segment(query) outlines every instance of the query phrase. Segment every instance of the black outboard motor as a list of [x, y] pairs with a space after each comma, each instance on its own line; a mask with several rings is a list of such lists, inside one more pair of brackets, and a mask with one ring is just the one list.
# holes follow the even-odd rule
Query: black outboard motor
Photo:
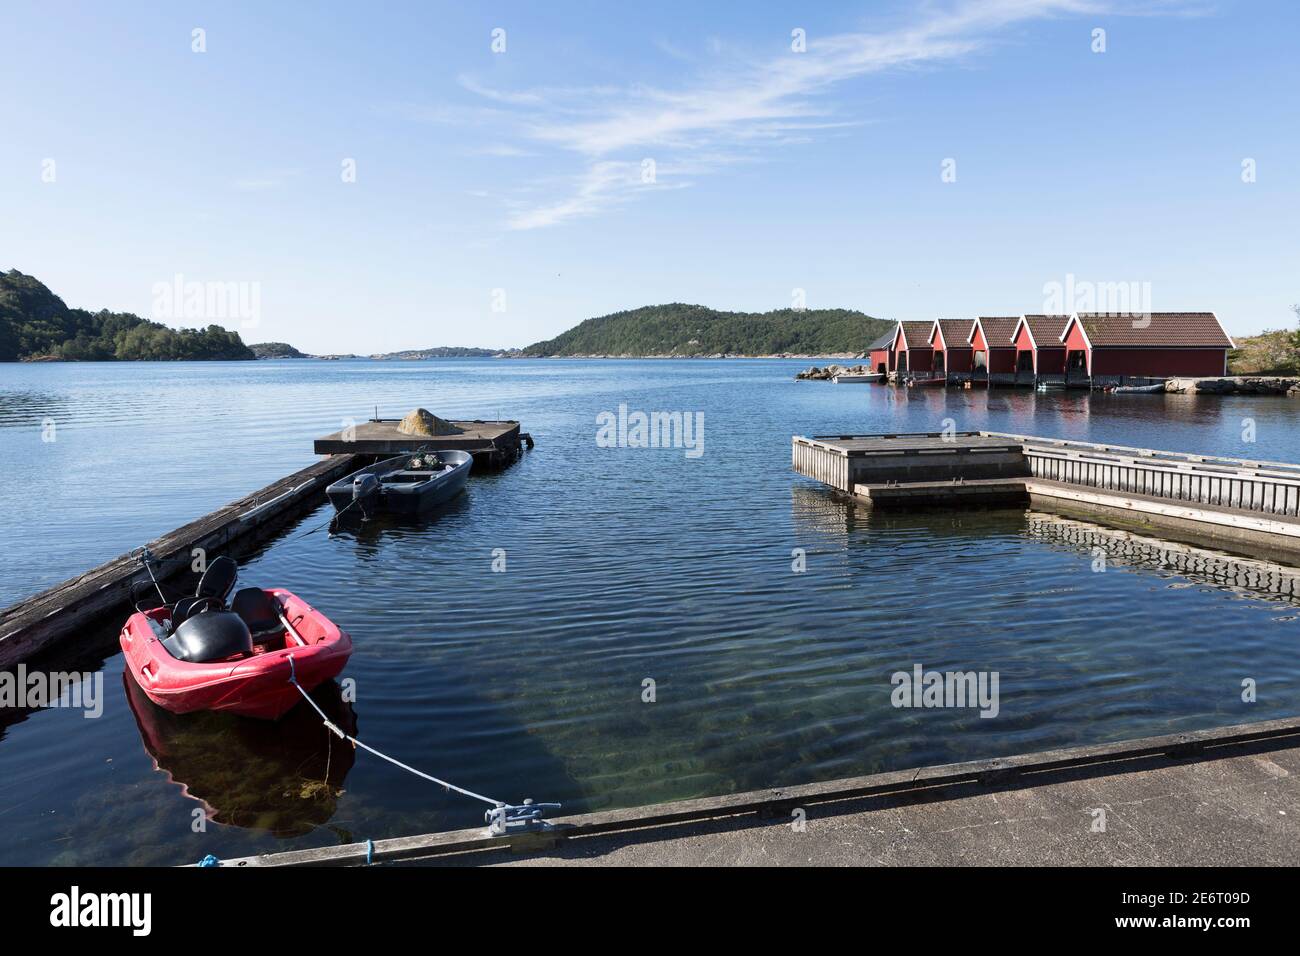
[[181, 661], [198, 663], [223, 660], [238, 654], [252, 654], [253, 642], [249, 627], [236, 612], [224, 610], [208, 610], [191, 616], [177, 627], [175, 633], [161, 643], [172, 656]]
[[378, 477], [373, 474], [363, 474], [354, 478], [352, 488], [352, 495], [353, 501], [364, 500], [379, 492], [381, 486]]
[[354, 477], [352, 485], [352, 505], [358, 505], [362, 514], [368, 517], [372, 506], [381, 489], [380, 479], [374, 474], [367, 473]]

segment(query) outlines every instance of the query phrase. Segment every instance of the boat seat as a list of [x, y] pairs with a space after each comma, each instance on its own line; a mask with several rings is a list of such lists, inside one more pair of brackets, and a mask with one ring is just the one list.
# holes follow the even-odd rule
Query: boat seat
[[285, 629], [279, 618], [279, 607], [273, 596], [261, 588], [249, 587], [241, 589], [235, 593], [230, 606], [248, 626], [255, 639], [284, 633]]
[[224, 555], [212, 561], [203, 573], [195, 593], [195, 597], [215, 597], [224, 605], [234, 590], [238, 575], [238, 566], [234, 560]]
[[238, 565], [230, 557], [222, 556], [217, 558], [208, 565], [202, 576], [196, 589], [194, 597], [182, 599], [176, 603], [171, 614], [172, 627], [175, 628], [196, 614], [208, 610], [224, 610], [231, 593], [234, 589], [238, 574]]
[[214, 597], [197, 596], [182, 599], [176, 603], [171, 612], [171, 624], [174, 629], [195, 615], [210, 610], [224, 610], [224, 605], [220, 600]]

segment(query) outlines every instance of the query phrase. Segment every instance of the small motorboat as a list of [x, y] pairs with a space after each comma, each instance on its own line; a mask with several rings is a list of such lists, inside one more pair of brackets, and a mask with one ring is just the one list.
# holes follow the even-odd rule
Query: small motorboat
[[1065, 390], [1066, 386], [1065, 381], [1051, 380], [1037, 382], [1035, 387], [1037, 391], [1044, 391]]
[[1112, 392], [1118, 394], [1162, 394], [1166, 392], [1166, 387], [1164, 381], [1159, 383], [1137, 386], [1116, 386], [1111, 389]]
[[877, 383], [882, 381], [885, 376], [880, 373], [870, 373], [868, 374], [843, 374], [837, 375], [832, 378], [832, 382], [836, 384], [855, 383]]
[[275, 721], [301, 701], [301, 694], [290, 678], [308, 692], [339, 674], [351, 654], [351, 637], [300, 598], [287, 590], [250, 587], [235, 591], [237, 567], [229, 557], [220, 557], [209, 564], [193, 597], [149, 609], [137, 608], [121, 630], [120, 642], [131, 675], [148, 698], [169, 712], [220, 711]]
[[450, 499], [463, 489], [472, 466], [472, 455], [464, 451], [445, 450], [441, 451], [424, 451], [385, 459], [335, 482], [327, 487], [327, 496], [338, 514], [356, 509], [366, 518], [379, 510], [400, 514], [418, 514]]

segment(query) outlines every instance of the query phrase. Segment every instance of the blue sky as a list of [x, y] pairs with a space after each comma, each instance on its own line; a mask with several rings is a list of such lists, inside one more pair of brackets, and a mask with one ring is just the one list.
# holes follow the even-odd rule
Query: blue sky
[[[0, 265], [37, 275], [72, 305], [156, 314], [158, 282], [254, 284], [261, 308], [246, 341], [284, 340], [311, 351], [377, 351], [438, 345], [525, 346], [599, 313], [676, 300], [741, 311], [788, 307], [800, 288], [809, 307], [849, 307], [895, 319], [1040, 312], [1048, 282], [1146, 283], [1154, 311], [1215, 310], [1233, 334], [1292, 324], [1300, 290], [1300, 137], [1296, 51], [1300, 6], [1292, 2], [1016, 0], [917, 3], [794, 3], [300, 4], [68, 3], [7, 1], [0, 43]], [[806, 51], [791, 50], [793, 29], [806, 31]], [[207, 51], [193, 52], [193, 29], [203, 29]], [[356, 182], [342, 181], [346, 159], [356, 160]], [[1255, 182], [1243, 182], [1243, 160], [1255, 161]], [[1105, 30], [1105, 52], [1092, 52], [1096, 28]], [[495, 29], [504, 30], [505, 51], [492, 51]], [[955, 159], [955, 182], [940, 174]]]

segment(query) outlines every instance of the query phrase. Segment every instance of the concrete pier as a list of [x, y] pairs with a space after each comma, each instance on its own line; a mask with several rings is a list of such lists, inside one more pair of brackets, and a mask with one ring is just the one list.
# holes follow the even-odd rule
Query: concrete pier
[[1300, 864], [1300, 719], [1293, 718], [997, 759], [884, 773], [849, 779], [558, 818], [542, 831], [495, 837], [478, 828], [352, 844], [226, 860], [221, 866], [357, 866], [372, 862], [435, 865], [963, 865], [1243, 865]]
[[[714, 821], [572, 842], [550, 853], [497, 851], [481, 861], [487, 866], [1127, 866], [1294, 866], [1300, 863], [1300, 780], [1300, 749], [1266, 750], [1255, 748], [1225, 759], [1158, 766], [1155, 760], [1117, 775], [1063, 774], [1032, 787], [970, 788], [946, 797], [865, 800], [830, 813], [810, 811], [803, 831], [794, 831], [789, 820]], [[1092, 829], [1104, 820], [1106, 830]]]

